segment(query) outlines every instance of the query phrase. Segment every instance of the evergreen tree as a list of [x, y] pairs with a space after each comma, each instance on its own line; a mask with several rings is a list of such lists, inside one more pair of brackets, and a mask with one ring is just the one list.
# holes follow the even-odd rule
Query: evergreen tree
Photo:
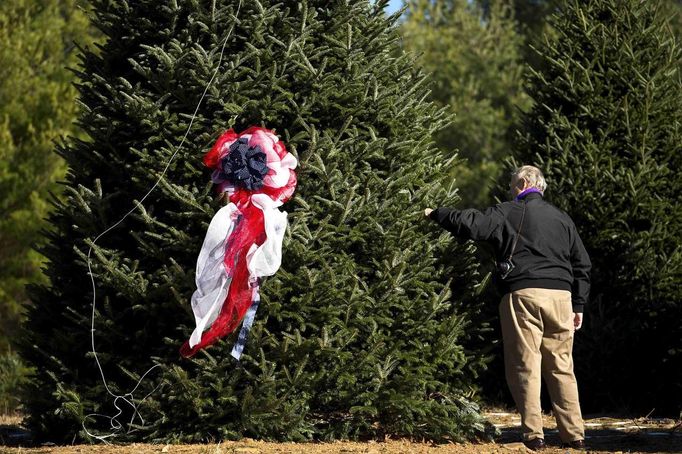
[[487, 2], [484, 9], [477, 3], [464, 0], [411, 0], [402, 31], [406, 46], [420, 55], [419, 63], [430, 73], [433, 83], [432, 100], [455, 115], [453, 123], [439, 133], [436, 139], [438, 147], [452, 155], [457, 150], [464, 159], [453, 174], [457, 179], [464, 206], [490, 206], [490, 189], [501, 169], [501, 161], [509, 155], [519, 110], [529, 107], [523, 86], [522, 36], [517, 33], [511, 2], [506, 0]]
[[680, 409], [682, 357], [682, 292], [679, 285], [682, 275], [682, 162], [680, 125], [682, 113], [682, 94], [679, 67], [681, 54], [657, 2], [633, 0], [572, 0], [551, 20], [558, 38], [547, 42], [540, 51], [546, 66], [542, 71], [533, 71], [528, 87], [536, 105], [526, 118], [517, 150], [518, 162], [534, 162], [545, 170], [553, 202], [573, 216], [593, 263], [591, 302], [586, 309], [585, 327], [576, 335], [576, 363], [584, 410], [627, 408], [648, 413], [651, 409], [676, 415]]
[[0, 411], [9, 411], [18, 405], [15, 386], [23, 377], [23, 367], [13, 352], [11, 344], [18, 334], [18, 327], [28, 300], [24, 287], [28, 282], [45, 281], [40, 270], [43, 259], [33, 248], [41, 239], [39, 230], [48, 227], [44, 220], [49, 208], [48, 198], [51, 191], [58, 192], [56, 181], [64, 177], [65, 166], [61, 158], [51, 152], [55, 138], [72, 130], [72, 124], [76, 116], [75, 89], [71, 84], [74, 76], [65, 66], [75, 64], [74, 39], [86, 43], [91, 39], [87, 19], [74, 0], [16, 0], [0, 3], [0, 107], [0, 250], [0, 360], [2, 372], [0, 376]]
[[[515, 30], [520, 36], [521, 44], [519, 51], [524, 61], [535, 67], [539, 67], [543, 62], [533, 50], [533, 47], [537, 47], [542, 42], [544, 35], [553, 33], [552, 29], [547, 20], [550, 14], [555, 11], [564, 0], [509, 0], [515, 21]], [[498, 0], [476, 0], [476, 3], [480, 4], [484, 12], [484, 17], [489, 17], [494, 5]]]
[[[538, 69], [542, 64], [542, 57], [532, 48], [541, 46], [545, 35], [553, 35], [554, 31], [548, 20], [549, 16], [560, 9], [565, 0], [512, 0], [514, 15], [517, 22], [517, 30], [523, 37], [524, 42], [522, 53], [525, 61]], [[668, 19], [679, 41], [682, 31], [682, 0], [659, 0], [661, 7], [665, 10], [664, 14]], [[489, 0], [478, 0], [488, 15], [493, 2]]]
[[678, 45], [682, 39], [682, 1], [678, 0], [668, 0], [666, 1], [661, 1], [661, 6], [663, 10], [663, 15], [667, 18], [669, 23], [676, 38]]
[[[437, 105], [442, 106], [454, 115], [454, 122], [435, 136], [437, 145], [444, 153], [452, 154], [457, 150], [463, 158], [451, 172], [458, 184], [462, 207], [486, 207], [491, 205], [498, 185], [495, 180], [501, 172], [505, 161], [510, 155], [515, 131], [521, 111], [530, 108], [529, 99], [523, 86], [523, 35], [517, 31], [516, 19], [512, 9], [515, 2], [504, 0], [471, 2], [463, 0], [414, 0], [409, 3], [408, 14], [402, 28], [406, 46], [420, 55], [419, 63], [431, 74], [433, 89], [430, 97]], [[488, 284], [471, 304], [480, 309], [477, 324], [490, 330], [470, 348], [485, 348], [494, 358], [477, 382], [487, 399], [497, 402], [512, 403], [506, 384], [499, 378], [504, 375], [497, 308], [499, 297], [496, 287]], [[494, 254], [484, 245], [477, 249], [478, 261], [483, 264], [482, 272], [493, 272]], [[501, 187], [506, 188], [507, 176]]]
[[[427, 100], [427, 80], [400, 49], [395, 16], [385, 17], [386, 1], [252, 1], [176, 2], [94, 0], [94, 23], [107, 38], [98, 54], [84, 50], [78, 85], [83, 112], [79, 122], [89, 138], [71, 141], [57, 150], [69, 163], [64, 199], [49, 218], [55, 227], [45, 251], [49, 284], [30, 289], [36, 308], [30, 312], [23, 352], [37, 372], [26, 394], [29, 423], [40, 437], [63, 441], [86, 436], [81, 423], [91, 432], [109, 433], [111, 421], [86, 415], [117, 413], [90, 353], [91, 291], [85, 258], [93, 238], [119, 220], [155, 183], [190, 125], [192, 112], [215, 71], [219, 67], [189, 133], [157, 189], [125, 221], [94, 244], [92, 268], [97, 288], [95, 344], [112, 393], [130, 393], [141, 374], [152, 364], [158, 365], [127, 399], [138, 405], [143, 425], [123, 399], [116, 402], [124, 411], [119, 439], [202, 441], [246, 436], [287, 440], [380, 437], [385, 434], [455, 440], [481, 435], [484, 427], [476, 405], [470, 400], [472, 381], [486, 360], [479, 353], [462, 348], [463, 341], [478, 334], [465, 303], [475, 290], [477, 276], [470, 246], [456, 244], [423, 219], [422, 208], [436, 201], [453, 204], [458, 198], [448, 174], [456, 158], [439, 153], [430, 138], [449, 118]], [[229, 355], [235, 334], [188, 361], [180, 358], [177, 350], [194, 328], [190, 306], [196, 257], [211, 217], [220, 206], [213, 198], [209, 175], [200, 160], [221, 132], [233, 126], [239, 132], [252, 124], [275, 129], [300, 161], [298, 190], [285, 208], [290, 214], [282, 268], [262, 285], [262, 303], [240, 364]], [[131, 419], [138, 430], [128, 431]]]

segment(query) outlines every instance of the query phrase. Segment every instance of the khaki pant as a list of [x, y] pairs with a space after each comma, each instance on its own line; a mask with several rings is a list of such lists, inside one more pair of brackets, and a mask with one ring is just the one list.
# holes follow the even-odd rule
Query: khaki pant
[[527, 288], [504, 295], [499, 307], [503, 338], [505, 368], [507, 383], [520, 413], [524, 440], [544, 438], [541, 410], [541, 374], [547, 384], [561, 440], [567, 442], [584, 439], [584, 427], [579, 404], [577, 384], [573, 370], [572, 350], [574, 331], [571, 295], [570, 291], [533, 288]]

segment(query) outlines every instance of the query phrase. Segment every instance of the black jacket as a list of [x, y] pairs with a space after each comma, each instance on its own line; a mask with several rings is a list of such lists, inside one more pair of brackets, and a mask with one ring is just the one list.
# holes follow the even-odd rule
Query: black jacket
[[591, 262], [572, 220], [567, 214], [542, 199], [540, 193], [529, 193], [523, 200], [501, 203], [482, 212], [474, 209], [457, 210], [448, 208], [438, 208], [431, 213], [430, 217], [458, 237], [488, 242], [493, 246], [498, 262], [508, 257], [521, 220], [524, 202], [526, 205], [526, 211], [521, 232], [512, 260], [516, 266], [505, 280], [501, 282], [504, 293], [525, 288], [561, 289], [571, 291], [574, 312], [582, 312], [589, 295]]

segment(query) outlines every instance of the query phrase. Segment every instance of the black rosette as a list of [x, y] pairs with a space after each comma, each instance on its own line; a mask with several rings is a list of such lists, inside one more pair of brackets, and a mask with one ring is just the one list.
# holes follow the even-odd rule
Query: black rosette
[[220, 170], [218, 174], [218, 179], [227, 181], [231, 183], [236, 187], [240, 187], [253, 191], [260, 189], [264, 185], [263, 181], [269, 170], [267, 163], [266, 155], [259, 146], [249, 147], [247, 138], [240, 138], [230, 146], [228, 154], [220, 159]]

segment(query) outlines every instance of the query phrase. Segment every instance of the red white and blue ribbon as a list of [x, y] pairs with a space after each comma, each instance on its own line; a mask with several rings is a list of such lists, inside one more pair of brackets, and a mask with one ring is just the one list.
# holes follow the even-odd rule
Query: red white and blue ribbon
[[191, 300], [196, 326], [190, 338], [181, 348], [181, 355], [189, 357], [234, 331], [243, 319], [243, 325], [231, 355], [239, 360], [259, 303], [259, 284], [261, 278], [273, 275], [281, 266], [283, 237], [287, 226], [287, 213], [279, 210], [280, 206], [292, 197], [296, 184], [296, 159], [273, 132], [261, 127], [251, 127], [239, 134], [231, 129], [224, 133], [204, 158], [205, 165], [213, 170], [212, 179], [220, 192], [227, 192], [230, 202], [215, 214], [209, 226], [197, 261], [196, 274], [196, 289]]

